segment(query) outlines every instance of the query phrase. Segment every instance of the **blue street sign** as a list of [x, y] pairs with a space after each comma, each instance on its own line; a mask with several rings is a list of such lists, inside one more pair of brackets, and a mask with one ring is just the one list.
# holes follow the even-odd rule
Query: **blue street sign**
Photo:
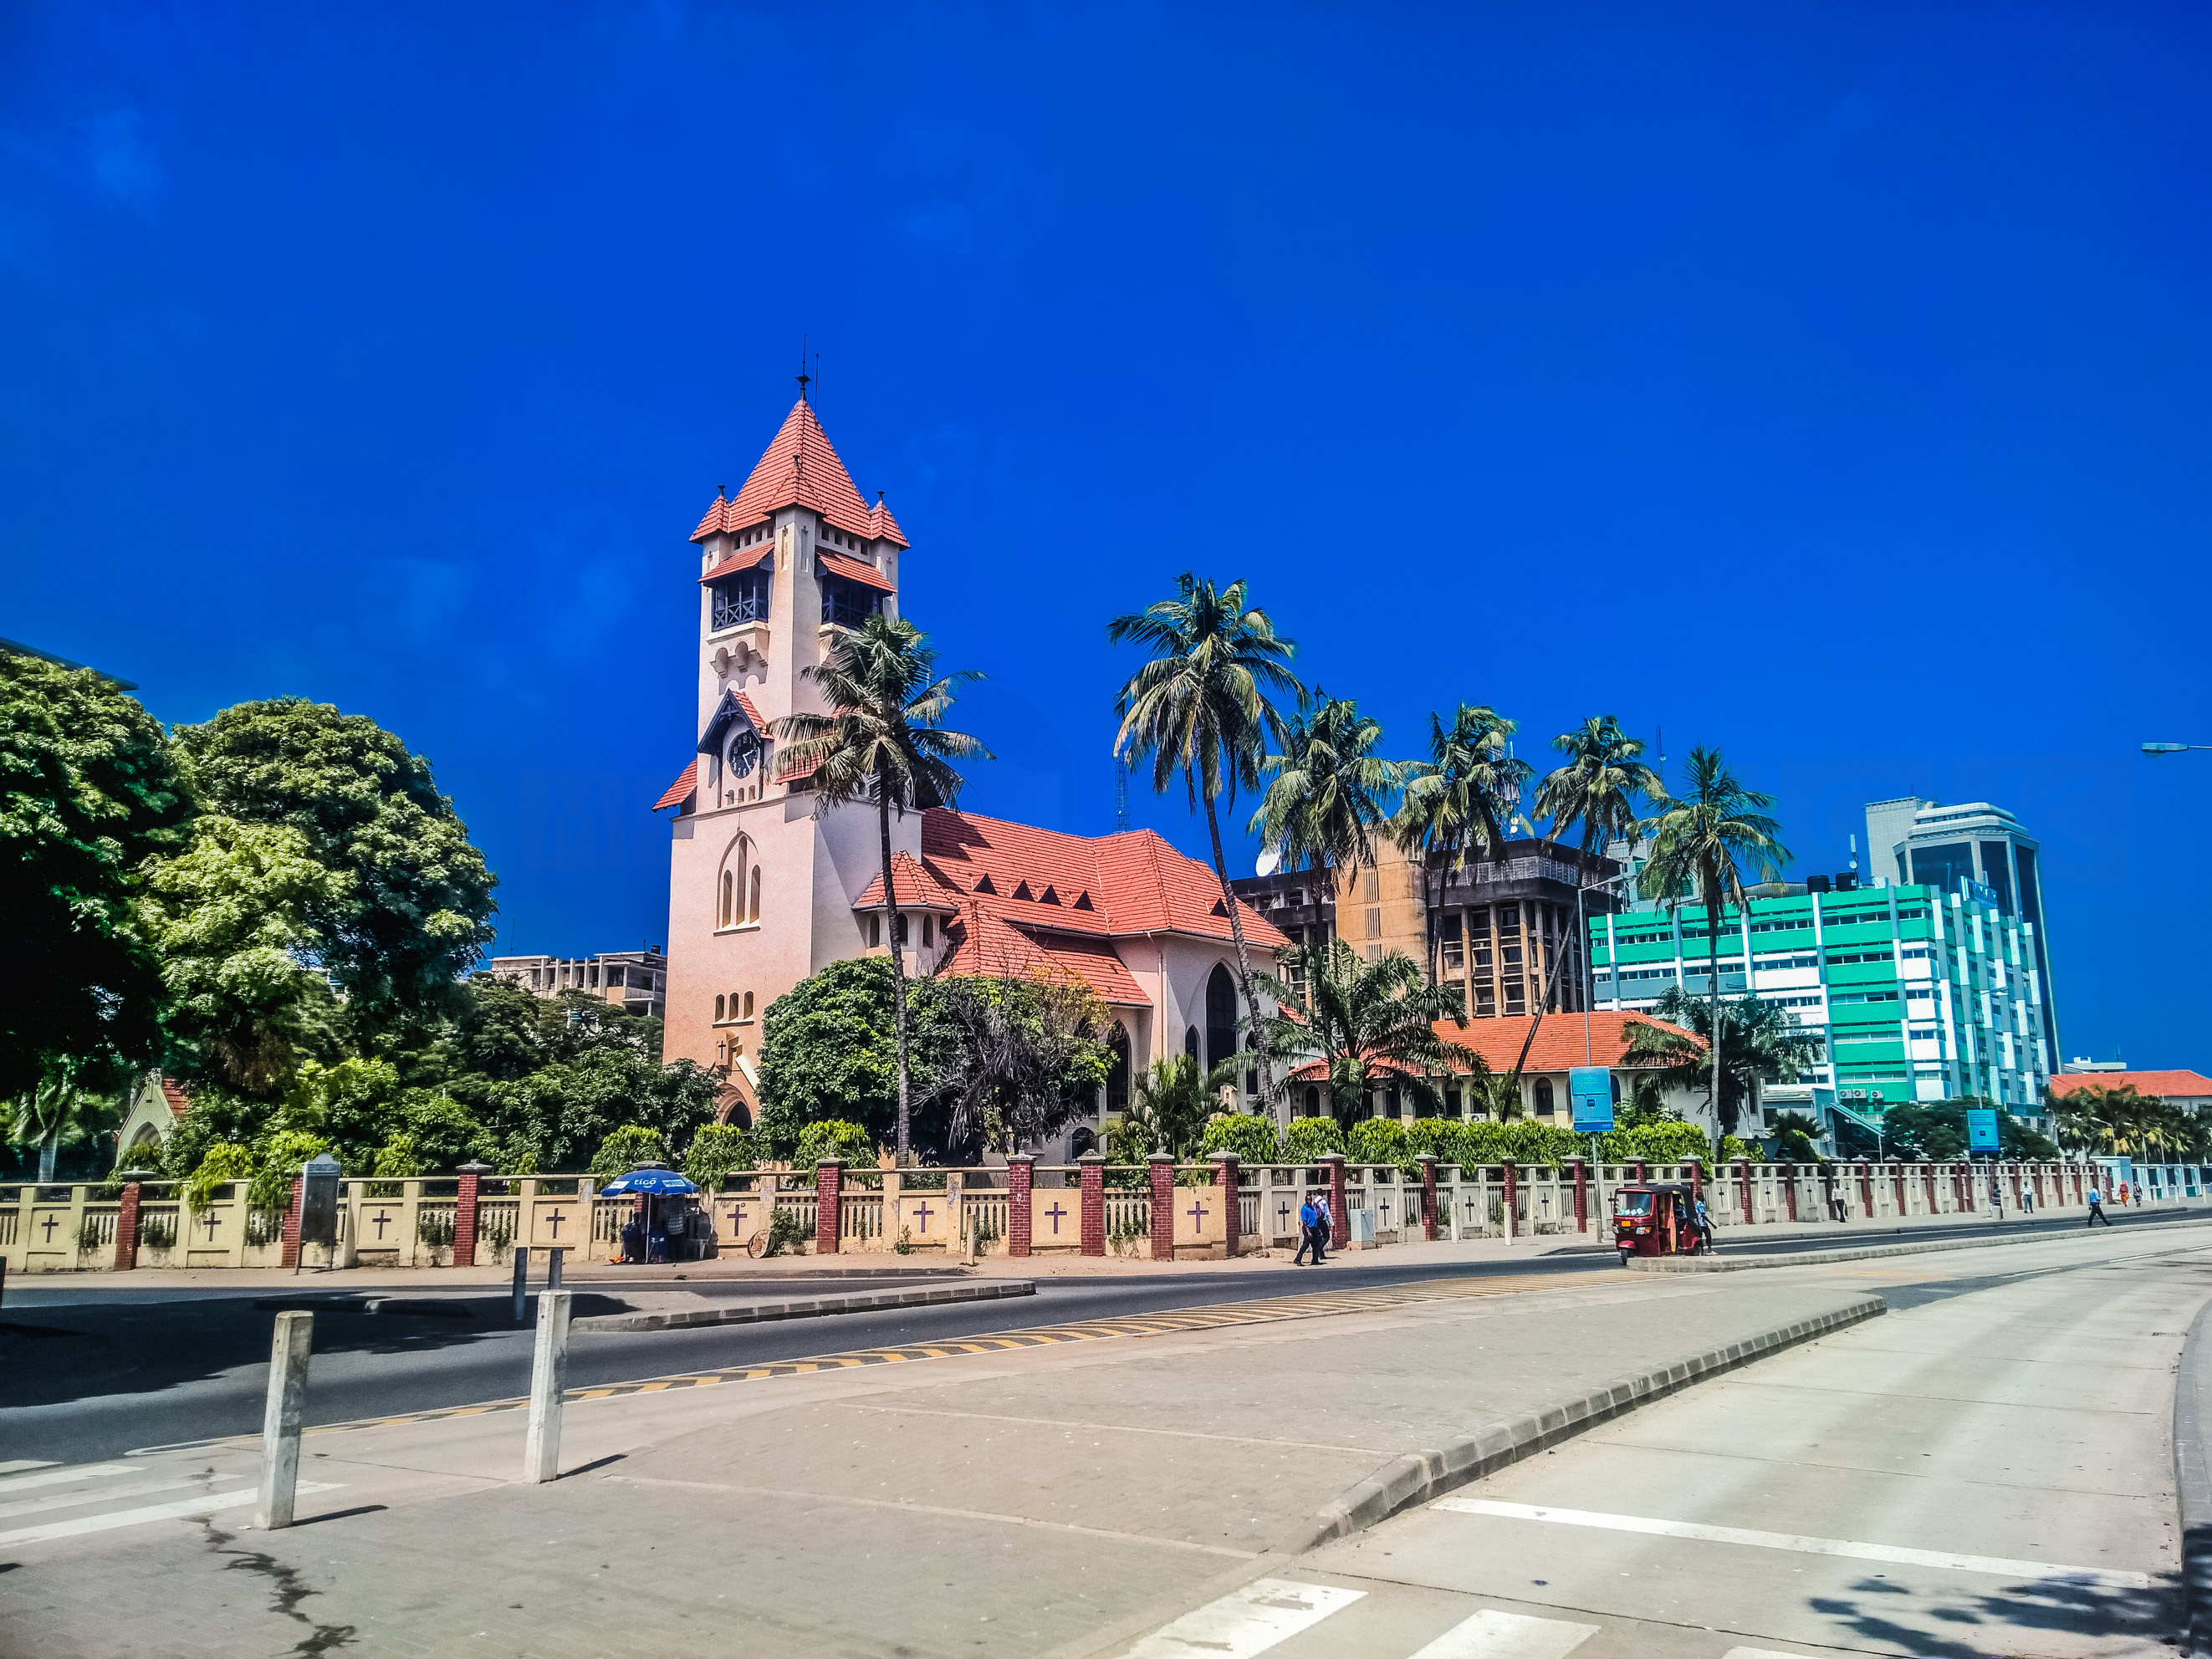
[[1966, 1113], [1969, 1152], [1994, 1152], [1999, 1151], [1999, 1135], [1997, 1113], [1993, 1109], [1968, 1109]]
[[1613, 1103], [1610, 1068], [1600, 1066], [1571, 1068], [1570, 1085], [1573, 1130], [1579, 1134], [1610, 1132], [1613, 1127]]

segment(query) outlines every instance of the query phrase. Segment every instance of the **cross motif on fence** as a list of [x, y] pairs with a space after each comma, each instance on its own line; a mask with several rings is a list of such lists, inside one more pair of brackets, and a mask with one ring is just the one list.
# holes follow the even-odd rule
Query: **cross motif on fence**
[[53, 1231], [59, 1223], [55, 1217], [50, 1215], [43, 1219], [42, 1225], [46, 1233], [46, 1243], [51, 1244]]
[[207, 1215], [204, 1224], [207, 1230], [208, 1240], [211, 1245], [215, 1238], [218, 1224], [218, 1218], [211, 1210]]
[[392, 1221], [388, 1212], [380, 1212], [373, 1219], [377, 1231], [377, 1241], [380, 1243], [385, 1227]]
[[557, 1239], [559, 1228], [564, 1218], [562, 1212], [556, 1209], [548, 1213], [549, 1228], [553, 1237]]
[[746, 1212], [746, 1206], [743, 1202], [731, 1206], [731, 1214], [733, 1236], [742, 1237]]
[[1197, 1231], [1202, 1228], [1203, 1219], [1209, 1212], [1200, 1204], [1195, 1201], [1188, 1213], [1192, 1219], [1194, 1231]]
[[921, 1221], [921, 1231], [926, 1234], [927, 1228], [927, 1220], [932, 1212], [925, 1201], [916, 1206], [915, 1212]]
[[1054, 1206], [1044, 1212], [1051, 1221], [1054, 1235], [1057, 1234], [1060, 1220], [1068, 1213], [1056, 1200]]

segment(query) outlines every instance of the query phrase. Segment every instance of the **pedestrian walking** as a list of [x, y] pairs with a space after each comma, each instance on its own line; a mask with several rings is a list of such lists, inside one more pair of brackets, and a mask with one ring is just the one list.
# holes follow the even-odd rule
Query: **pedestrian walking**
[[1701, 1196], [1696, 1199], [1694, 1205], [1694, 1223], [1699, 1240], [1698, 1247], [1710, 1253], [1715, 1247], [1713, 1227], [1705, 1200]]
[[1326, 1261], [1326, 1250], [1333, 1240], [1333, 1213], [1329, 1197], [1324, 1194], [1316, 1198], [1317, 1218], [1316, 1266]]
[[2101, 1222], [2108, 1227], [2112, 1224], [2102, 1208], [2102, 1195], [2097, 1188], [2092, 1186], [2087, 1192], [2088, 1217], [2085, 1225], [2091, 1226]]
[[1319, 1265], [1321, 1258], [1319, 1231], [1320, 1208], [1313, 1196], [1309, 1194], [1302, 1205], [1299, 1212], [1301, 1242], [1293, 1265], [1305, 1265], [1309, 1249], [1313, 1253], [1314, 1265]]

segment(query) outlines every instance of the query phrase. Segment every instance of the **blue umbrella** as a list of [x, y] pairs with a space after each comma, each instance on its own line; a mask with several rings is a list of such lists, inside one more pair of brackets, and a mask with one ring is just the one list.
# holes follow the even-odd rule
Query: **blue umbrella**
[[696, 1194], [701, 1190], [696, 1184], [678, 1173], [663, 1169], [632, 1170], [597, 1188], [601, 1196], [635, 1194], [661, 1195]]

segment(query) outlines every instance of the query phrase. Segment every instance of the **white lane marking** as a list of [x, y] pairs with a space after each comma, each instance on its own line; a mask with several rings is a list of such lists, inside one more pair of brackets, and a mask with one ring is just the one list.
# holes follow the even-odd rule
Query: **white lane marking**
[[46, 1473], [18, 1475], [0, 1480], [0, 1495], [83, 1479], [92, 1479], [137, 1472], [131, 1464], [116, 1463], [64, 1468], [45, 1466]]
[[1363, 1597], [1365, 1592], [1263, 1577], [1182, 1617], [1142, 1640], [1128, 1652], [1127, 1659], [1185, 1659], [1201, 1653], [1210, 1659], [1250, 1659]]
[[55, 1468], [57, 1463], [52, 1460], [21, 1460], [0, 1461], [0, 1477], [27, 1470]]
[[[0, 1547], [46, 1541], [164, 1520], [202, 1516], [254, 1503], [258, 1492], [251, 1489], [30, 1527], [0, 1533]], [[295, 1491], [303, 1493], [335, 1489], [331, 1484], [301, 1482]]]
[[1941, 1552], [1845, 1540], [1486, 1500], [1446, 1498], [1435, 1500], [1431, 1507], [1467, 1513], [1861, 1559], [1920, 1565], [2016, 1578], [2063, 1580], [2117, 1588], [2148, 1589], [2150, 1576], [2140, 1572]]
[[1598, 1631], [1599, 1627], [1483, 1609], [1419, 1650], [1412, 1659], [1563, 1659]]
[[140, 1497], [189, 1486], [207, 1486], [216, 1483], [216, 1477], [206, 1474], [177, 1478], [120, 1488], [94, 1488], [75, 1492], [51, 1493], [44, 1497], [0, 1503], [0, 1518]]

